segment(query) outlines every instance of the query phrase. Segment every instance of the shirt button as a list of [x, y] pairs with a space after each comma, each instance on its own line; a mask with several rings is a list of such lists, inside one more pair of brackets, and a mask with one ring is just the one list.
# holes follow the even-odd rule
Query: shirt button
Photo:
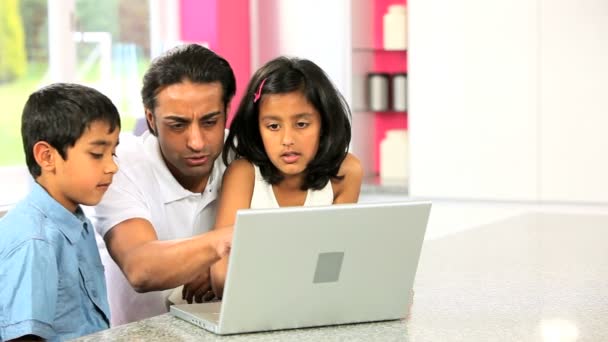
[[97, 296], [97, 291], [96, 290], [92, 290], [92, 296], [96, 298]]

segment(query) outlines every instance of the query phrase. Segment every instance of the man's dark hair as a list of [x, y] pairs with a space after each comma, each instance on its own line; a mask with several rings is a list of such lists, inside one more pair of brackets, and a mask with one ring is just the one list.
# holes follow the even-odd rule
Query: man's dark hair
[[63, 159], [67, 160], [67, 149], [73, 147], [77, 141], [93, 122], [106, 122], [109, 126], [109, 132], [113, 132], [116, 128], [121, 126], [120, 117], [116, 108], [109, 98], [96, 90], [82, 85], [66, 83], [55, 83], [40, 89], [30, 95], [23, 109], [21, 127], [22, 140], [28, 168], [31, 175], [35, 178], [41, 175], [41, 169], [34, 158], [33, 147], [38, 141], [45, 141], [57, 150]]
[[[226, 60], [207, 48], [196, 44], [189, 44], [176, 47], [157, 58], [153, 60], [143, 79], [143, 86], [141, 92], [144, 107], [154, 113], [157, 104], [156, 97], [165, 87], [182, 82], [187, 80], [194, 83], [207, 83], [220, 82], [222, 89], [222, 99], [225, 112], [236, 90], [236, 82], [232, 68]], [[148, 121], [148, 128], [152, 133], [156, 134], [152, 128]]]
[[297, 58], [279, 57], [268, 62], [252, 76], [245, 94], [232, 121], [223, 151], [223, 161], [228, 165], [228, 156], [234, 153], [237, 158], [244, 158], [258, 166], [264, 179], [271, 184], [278, 184], [283, 178], [280, 172], [271, 162], [265, 151], [258, 123], [260, 104], [259, 96], [270, 94], [283, 94], [296, 91], [301, 92], [320, 114], [321, 124], [319, 147], [315, 157], [307, 166], [306, 173], [302, 186], [303, 190], [311, 189], [318, 190], [323, 188], [330, 179], [342, 180], [343, 176], [338, 175], [339, 169], [347, 154], [351, 137], [350, 110], [345, 100], [322, 69], [310, 60]]

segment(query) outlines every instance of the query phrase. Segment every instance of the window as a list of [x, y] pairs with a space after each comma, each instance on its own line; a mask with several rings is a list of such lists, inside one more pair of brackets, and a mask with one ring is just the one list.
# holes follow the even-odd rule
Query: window
[[29, 94], [44, 85], [58, 81], [69, 81], [87, 85], [99, 90], [111, 98], [121, 114], [123, 132], [131, 131], [134, 127], [136, 119], [143, 116], [139, 91], [143, 74], [150, 61], [150, 19], [149, 0], [1, 0], [0, 5], [0, 20], [7, 24], [7, 29], [0, 29], [0, 97], [4, 110], [0, 118], [0, 185], [3, 190], [0, 194], [0, 208], [16, 202], [28, 192], [30, 179], [25, 164], [20, 131], [21, 111]]

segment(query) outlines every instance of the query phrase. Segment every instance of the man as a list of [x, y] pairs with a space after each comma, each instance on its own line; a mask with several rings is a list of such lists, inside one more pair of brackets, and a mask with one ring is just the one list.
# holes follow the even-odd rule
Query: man
[[223, 146], [227, 111], [236, 88], [234, 74], [227, 61], [204, 47], [193, 44], [175, 48], [153, 61], [143, 80], [142, 96], [149, 132], [138, 138], [122, 140], [115, 156], [120, 169], [101, 203], [95, 209], [96, 228], [106, 244], [100, 247], [102, 258], [105, 265], [109, 299], [113, 325], [122, 324], [164, 313], [167, 309], [167, 299], [172, 289], [184, 284], [183, 298], [200, 302], [213, 296], [210, 290], [209, 267], [229, 251], [232, 234], [231, 229], [209, 231], [215, 223], [216, 201], [225, 167], [219, 157]]

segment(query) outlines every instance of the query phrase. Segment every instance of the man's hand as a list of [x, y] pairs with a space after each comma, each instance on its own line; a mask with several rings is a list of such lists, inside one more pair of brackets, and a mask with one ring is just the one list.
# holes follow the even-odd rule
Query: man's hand
[[[209, 301], [215, 298], [214, 291], [212, 291], [210, 275], [210, 270], [207, 268], [192, 281], [184, 285], [182, 292], [182, 298], [190, 304], [193, 302], [200, 303]], [[226, 257], [229, 253], [231, 248], [233, 232], [233, 225], [214, 229], [214, 230], [205, 234], [209, 239], [209, 244], [215, 251], [220, 258]]]
[[185, 284], [182, 291], [182, 299], [186, 300], [190, 304], [194, 302], [199, 303], [207, 302], [211, 300], [215, 297], [211, 289], [210, 274], [209, 269], [206, 269], [198, 275], [194, 280], [189, 283]]
[[207, 234], [210, 238], [212, 247], [213, 247], [220, 258], [223, 258], [229, 255], [231, 248], [233, 233], [233, 225], [216, 228]]

